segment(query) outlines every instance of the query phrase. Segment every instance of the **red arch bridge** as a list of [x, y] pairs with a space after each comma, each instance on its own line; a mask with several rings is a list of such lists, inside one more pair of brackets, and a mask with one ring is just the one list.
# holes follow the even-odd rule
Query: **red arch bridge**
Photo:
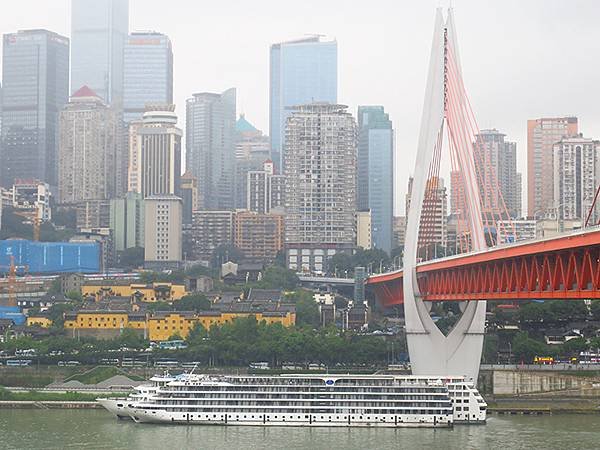
[[[426, 301], [511, 301], [535, 299], [549, 300], [554, 299], [600, 299], [600, 228], [588, 229], [583, 231], [546, 239], [490, 248], [484, 251], [470, 253], [419, 263], [416, 269], [421, 298]], [[403, 304], [403, 270], [375, 275], [368, 278], [367, 285], [374, 291], [377, 298], [384, 306]]]

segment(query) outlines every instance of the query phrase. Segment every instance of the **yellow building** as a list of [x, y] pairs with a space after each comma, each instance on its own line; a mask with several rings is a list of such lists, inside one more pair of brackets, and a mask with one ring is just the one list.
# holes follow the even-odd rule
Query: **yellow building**
[[89, 282], [82, 286], [82, 293], [83, 297], [93, 297], [97, 302], [106, 296], [129, 297], [136, 297], [136, 300], [143, 302], [154, 302], [158, 301], [171, 302], [181, 299], [187, 293], [184, 285], [157, 282], [150, 284], [137, 283], [127, 284], [114, 284]]
[[125, 328], [131, 328], [137, 330], [144, 330], [144, 334], [150, 341], [165, 341], [175, 335], [185, 338], [198, 322], [207, 330], [214, 325], [222, 325], [242, 317], [255, 316], [258, 322], [264, 321], [269, 324], [280, 323], [285, 327], [294, 326], [296, 316], [294, 310], [289, 310], [278, 312], [234, 312], [204, 311], [199, 313], [189, 312], [157, 312], [151, 315], [140, 312], [114, 311], [101, 311], [82, 310], [65, 315], [64, 329], [74, 330], [73, 336], [76, 330], [84, 330], [86, 335], [94, 335], [94, 330], [98, 331], [97, 335], [108, 338], [117, 336], [120, 331]]
[[87, 310], [65, 315], [64, 329], [121, 329], [125, 328], [142, 329], [146, 329], [146, 314], [137, 312], [119, 311], [90, 311]]
[[37, 326], [45, 328], [49, 328], [53, 323], [53, 321], [48, 317], [44, 315], [31, 315], [27, 317], [27, 319], [26, 326]]

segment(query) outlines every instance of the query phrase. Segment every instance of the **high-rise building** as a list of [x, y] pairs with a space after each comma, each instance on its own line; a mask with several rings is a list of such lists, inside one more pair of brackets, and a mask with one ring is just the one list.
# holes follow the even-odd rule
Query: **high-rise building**
[[[140, 127], [137, 123], [130, 128], [130, 141], [137, 147], [128, 153], [137, 152], [135, 159], [137, 163], [129, 166], [130, 170], [137, 170], [137, 174], [130, 173], [128, 177], [130, 181], [137, 180], [137, 186], [133, 190], [142, 194], [144, 198], [156, 195], [173, 195], [180, 196], [181, 158], [181, 145], [182, 131], [176, 126], [177, 118], [174, 105], [170, 104], [148, 104]], [[135, 139], [131, 139], [133, 133]]]
[[352, 251], [355, 245], [356, 177], [357, 128], [353, 116], [347, 112], [347, 106], [327, 103], [315, 103], [296, 107], [286, 122], [285, 159], [286, 254], [287, 264], [290, 269], [309, 271], [326, 271], [328, 258], [341, 251]]
[[263, 161], [270, 157], [270, 150], [269, 137], [264, 135], [263, 132], [257, 129], [246, 119], [244, 114], [240, 114], [235, 126], [235, 153], [236, 159], [242, 159], [255, 157]]
[[527, 192], [528, 217], [534, 218], [542, 213], [547, 213], [554, 208], [554, 192], [553, 145], [565, 136], [572, 136], [578, 134], [578, 121], [576, 117], [563, 117], [559, 118], [544, 118], [527, 121], [527, 181], [528, 185]]
[[83, 200], [73, 204], [76, 211], [76, 227], [78, 230], [93, 229], [109, 229], [110, 225], [110, 200], [106, 199], [96, 199], [94, 200]]
[[112, 232], [115, 250], [119, 252], [129, 248], [140, 247], [144, 247], [144, 228], [145, 224], [144, 219], [144, 201], [140, 193], [128, 192], [123, 198], [113, 199], [110, 202], [110, 228]]
[[316, 102], [322, 102], [337, 103], [337, 42], [320, 36], [316, 35], [295, 40], [273, 44], [270, 50], [270, 121], [271, 157], [274, 161], [277, 169], [283, 173], [282, 165], [284, 160], [282, 152], [285, 146], [285, 127], [287, 118], [291, 112], [291, 107]]
[[181, 265], [182, 257], [182, 207], [180, 198], [173, 195], [152, 195], [144, 199], [145, 210], [144, 215], [144, 231], [145, 267], [153, 270], [176, 269]]
[[67, 102], [69, 94], [69, 40], [65, 37], [46, 30], [27, 30], [4, 35], [3, 39], [2, 76], [3, 86], [1, 142], [0, 147], [0, 181], [3, 186], [8, 187], [12, 186], [15, 179], [35, 179], [46, 182], [53, 188], [57, 186], [58, 156], [58, 129], [59, 113]]
[[43, 182], [36, 180], [32, 180], [16, 179], [12, 189], [12, 208], [23, 211], [29, 211], [42, 222], [50, 221], [52, 217], [51, 200], [51, 192], [48, 183]]
[[527, 240], [534, 240], [537, 236], [537, 224], [536, 220], [515, 219], [499, 221], [497, 225], [498, 235], [497, 240], [499, 245]]
[[198, 181], [188, 169], [181, 177], [181, 186], [180, 186], [183, 209], [183, 225], [190, 225], [192, 222], [192, 215], [194, 211], [200, 208], [198, 200]]
[[264, 214], [253, 212], [239, 211], [234, 214], [234, 246], [241, 251], [245, 258], [264, 261], [273, 261], [277, 255], [277, 253], [283, 249], [284, 241], [284, 220], [283, 215], [277, 214]]
[[242, 113], [236, 123], [235, 156], [235, 201], [234, 207], [237, 209], [247, 209], [247, 185], [248, 173], [251, 171], [259, 171], [263, 169], [264, 161], [270, 159], [270, 145], [268, 136], [263, 135], [261, 131], [256, 129]]
[[368, 211], [356, 211], [356, 246], [367, 250], [372, 248], [372, 220], [371, 211], [367, 210]]
[[404, 247], [405, 243], [406, 229], [406, 216], [395, 216], [393, 220], [393, 247], [395, 248]]
[[124, 120], [127, 124], [132, 120], [138, 120], [142, 118], [146, 105], [159, 103], [166, 104], [173, 104], [173, 55], [171, 42], [168, 36], [157, 32], [150, 31], [146, 32], [134, 32], [129, 35], [124, 47], [123, 104]]
[[358, 106], [358, 124], [359, 128], [357, 180], [357, 205], [359, 210], [364, 211], [371, 210], [371, 232], [373, 246], [383, 250], [389, 254], [392, 249], [393, 229], [393, 200], [394, 182], [393, 178], [394, 148], [394, 140], [392, 124], [383, 106]]
[[82, 86], [86, 85], [96, 92], [105, 103], [118, 106], [122, 106], [123, 96], [123, 72], [124, 46], [128, 36], [129, 18], [129, 0], [73, 0], [71, 7], [71, 36], [72, 40], [71, 55], [71, 93], [75, 92]]
[[[581, 135], [565, 137], [553, 145], [554, 157], [553, 167], [554, 171], [554, 205], [555, 215], [560, 221], [578, 219], [585, 222], [593, 202], [600, 178], [600, 141], [585, 138]], [[592, 224], [598, 223], [599, 212], [598, 208], [594, 208], [590, 217]]]
[[[433, 177], [428, 180], [425, 197], [423, 203], [423, 211], [421, 217], [419, 232], [419, 246], [426, 248], [432, 245], [432, 249], [435, 253], [437, 246], [447, 247], [448, 243], [448, 210], [447, 194], [443, 179], [438, 177]], [[410, 176], [407, 190], [405, 208], [407, 217], [410, 209], [411, 197], [413, 178]]]
[[269, 159], [264, 161], [262, 170], [250, 171], [247, 174], [247, 199], [246, 204], [248, 210], [260, 213], [268, 213], [276, 209], [282, 210], [284, 206], [285, 177], [281, 175], [274, 175], [274, 162]]
[[132, 120], [127, 125], [127, 131], [128, 164], [127, 171], [127, 192], [139, 192], [141, 184], [138, 159], [138, 131], [144, 124], [143, 120]]
[[234, 204], [235, 138], [236, 108], [236, 89], [232, 88], [220, 94], [210, 93], [200, 93], [187, 100], [186, 107], [186, 166], [199, 181], [200, 203], [207, 209], [232, 209]]
[[521, 174], [517, 172], [516, 143], [505, 141], [505, 135], [494, 129], [481, 131], [476, 137], [475, 145], [480, 155], [480, 164], [475, 163], [475, 167], [478, 172], [479, 187], [484, 211], [498, 211], [502, 212], [504, 204], [511, 218], [517, 218], [521, 216]]
[[234, 211], [198, 210], [193, 212], [193, 217], [191, 233], [192, 247], [192, 253], [196, 259], [207, 262], [211, 260], [215, 251], [218, 247], [232, 245], [233, 241], [234, 215]]
[[121, 194], [117, 180], [117, 169], [121, 151], [121, 128], [117, 112], [105, 104], [89, 87], [85, 86], [74, 93], [60, 115], [59, 178], [58, 190], [60, 203], [76, 203], [89, 200], [102, 200], [114, 198]]

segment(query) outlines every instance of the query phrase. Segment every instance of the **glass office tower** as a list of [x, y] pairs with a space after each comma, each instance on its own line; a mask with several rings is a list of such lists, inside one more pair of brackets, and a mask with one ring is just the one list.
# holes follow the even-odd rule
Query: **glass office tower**
[[47, 30], [27, 30], [4, 35], [3, 40], [3, 71], [2, 145], [0, 155], [0, 173], [2, 186], [11, 187], [16, 178], [35, 179], [46, 182], [52, 186], [57, 186], [58, 121], [59, 113], [68, 100], [69, 60], [69, 39]]
[[155, 32], [134, 32], [129, 35], [124, 48], [124, 66], [123, 105], [125, 122], [141, 119], [145, 110], [145, 105], [153, 103], [173, 104], [173, 55], [171, 42], [168, 36]]
[[374, 247], [382, 249], [389, 254], [392, 249], [393, 201], [393, 180], [394, 143], [392, 123], [383, 106], [359, 106], [358, 111], [359, 135], [358, 152], [357, 199], [358, 210], [371, 210], [371, 228], [372, 240]]
[[128, 37], [129, 5], [129, 0], [72, 0], [72, 26], [71, 81], [71, 94], [86, 85], [99, 95], [105, 103], [112, 104], [122, 102], [123, 90], [123, 61], [124, 45]]
[[270, 131], [272, 159], [281, 172], [283, 156], [285, 125], [287, 118], [291, 113], [291, 107], [316, 102], [328, 102], [333, 104], [337, 103], [337, 42], [333, 40], [328, 40], [319, 35], [282, 43], [272, 44], [270, 52]]

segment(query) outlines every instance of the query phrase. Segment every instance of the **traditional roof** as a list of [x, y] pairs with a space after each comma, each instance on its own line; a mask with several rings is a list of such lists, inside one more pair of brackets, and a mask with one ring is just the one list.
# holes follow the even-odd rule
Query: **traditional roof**
[[71, 97], [81, 98], [82, 97], [98, 97], [98, 95], [90, 88], [86, 85], [84, 85], [74, 93]]
[[244, 114], [240, 114], [240, 116], [236, 123], [236, 131], [239, 132], [250, 132], [259, 131], [246, 119]]

